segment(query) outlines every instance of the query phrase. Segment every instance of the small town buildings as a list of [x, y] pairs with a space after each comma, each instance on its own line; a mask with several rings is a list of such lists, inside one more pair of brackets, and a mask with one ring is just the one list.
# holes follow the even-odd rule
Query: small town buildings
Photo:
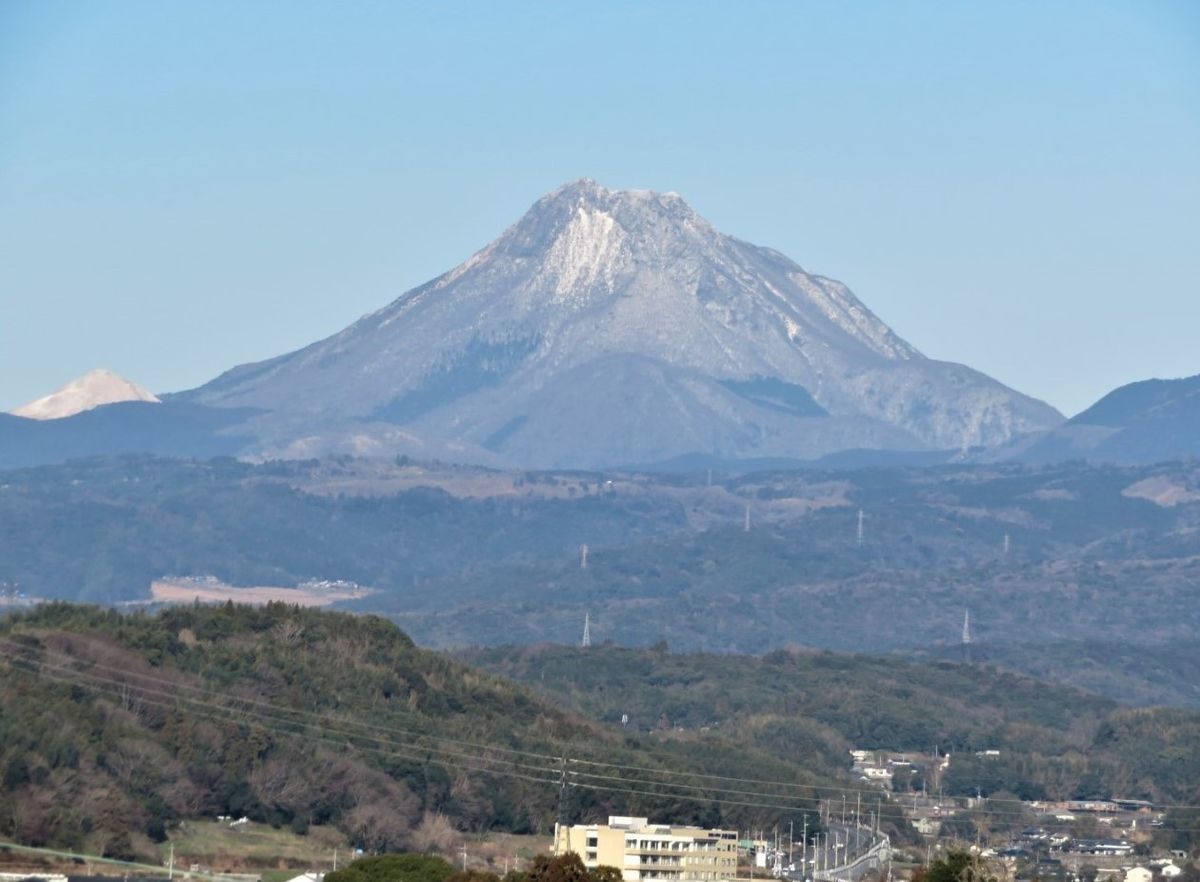
[[666, 882], [723, 882], [736, 877], [738, 836], [736, 831], [651, 823], [645, 818], [610, 816], [607, 825], [557, 826], [555, 834], [555, 854], [562, 854], [573, 851], [579, 854], [588, 868], [611, 866], [620, 870], [625, 882], [646, 882], [651, 879]]
[[1124, 882], [1152, 882], [1153, 878], [1153, 874], [1151, 870], [1143, 867], [1133, 867], [1126, 872], [1124, 878]]

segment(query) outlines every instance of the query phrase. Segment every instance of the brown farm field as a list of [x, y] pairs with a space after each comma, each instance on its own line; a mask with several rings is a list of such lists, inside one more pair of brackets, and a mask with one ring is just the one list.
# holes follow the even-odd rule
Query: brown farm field
[[347, 583], [307, 583], [296, 587], [276, 586], [258, 586], [240, 587], [227, 584], [214, 579], [175, 579], [163, 578], [151, 583], [152, 602], [177, 604], [202, 603], [223, 603], [229, 600], [236, 604], [263, 605], [272, 602], [280, 602], [307, 607], [327, 607], [339, 602], [362, 599], [376, 592], [372, 590]]

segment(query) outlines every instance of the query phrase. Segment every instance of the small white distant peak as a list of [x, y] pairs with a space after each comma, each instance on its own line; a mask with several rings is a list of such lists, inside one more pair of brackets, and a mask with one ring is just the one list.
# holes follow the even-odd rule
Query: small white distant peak
[[107, 369], [96, 369], [72, 380], [51, 394], [30, 402], [12, 411], [12, 415], [41, 420], [59, 419], [89, 410], [102, 405], [130, 401], [159, 403], [159, 399], [147, 390]]

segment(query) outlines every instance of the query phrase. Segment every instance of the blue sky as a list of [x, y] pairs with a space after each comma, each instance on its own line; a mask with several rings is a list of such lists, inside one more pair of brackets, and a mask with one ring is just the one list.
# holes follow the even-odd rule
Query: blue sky
[[159, 392], [193, 387], [236, 363], [268, 357], [323, 337], [460, 261], [490, 240], [548, 189], [586, 175], [610, 186], [676, 190], [723, 231], [782, 250], [810, 270], [843, 280], [894, 329], [932, 357], [965, 362], [1072, 414], [1115, 385], [1146, 377], [1200, 374], [1200, 4], [1185, 2], [577, 3], [25, 2], [0, 3], [0, 409], [11, 408], [93, 367], [107, 366]]

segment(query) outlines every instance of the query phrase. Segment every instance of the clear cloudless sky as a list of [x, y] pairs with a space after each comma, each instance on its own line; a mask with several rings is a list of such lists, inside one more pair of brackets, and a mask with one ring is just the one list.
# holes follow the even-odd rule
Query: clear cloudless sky
[[846, 282], [885, 322], [931, 357], [964, 362], [1072, 414], [1115, 386], [1138, 379], [1200, 372], [1200, 2], [832, 2], [478, 3], [8, 0], [0, 4], [0, 410], [14, 407], [93, 367], [108, 366], [157, 392], [189, 388], [236, 364], [272, 356], [319, 339], [459, 262], [497, 235], [545, 191], [585, 175], [609, 186], [676, 190], [721, 230], [783, 251], [808, 269]]

